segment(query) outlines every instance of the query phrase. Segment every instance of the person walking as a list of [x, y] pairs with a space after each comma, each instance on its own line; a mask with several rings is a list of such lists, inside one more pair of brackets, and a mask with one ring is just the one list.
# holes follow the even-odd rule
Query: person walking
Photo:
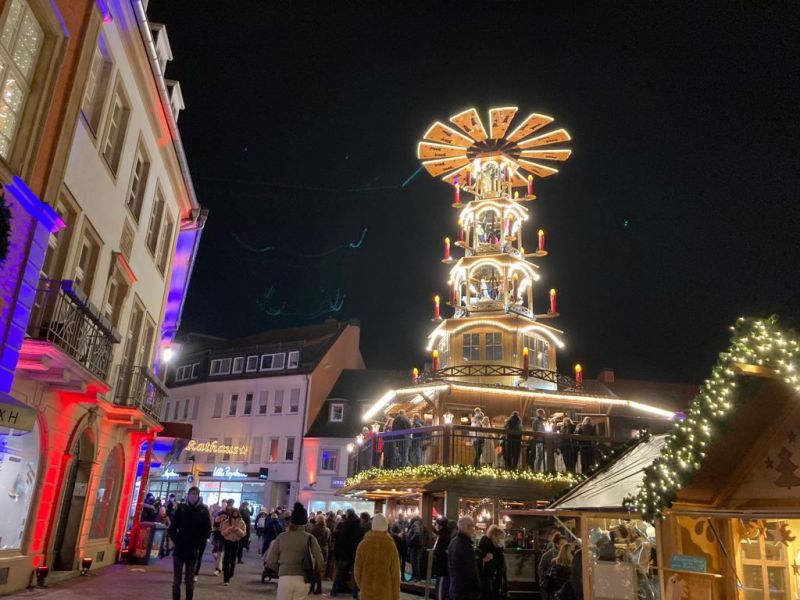
[[231, 578], [233, 577], [237, 560], [239, 546], [246, 533], [246, 527], [239, 510], [233, 507], [228, 514], [227, 518], [221, 521], [220, 526], [220, 532], [224, 540], [223, 559], [223, 585], [228, 586]]
[[[308, 600], [309, 586], [313, 579], [306, 580], [308, 576], [321, 576], [324, 571], [325, 565], [319, 544], [314, 536], [304, 531], [309, 519], [303, 504], [295, 503], [290, 518], [290, 523], [286, 531], [280, 534], [270, 546], [265, 561], [267, 568], [278, 573], [277, 600]], [[304, 564], [309, 553], [313, 558], [315, 575], [304, 572]]]
[[[349, 577], [353, 569], [357, 548], [363, 537], [363, 531], [358, 517], [353, 509], [348, 509], [342, 531], [337, 537], [334, 549], [336, 554], [336, 574], [331, 593], [332, 597], [346, 589]], [[357, 598], [358, 594], [357, 586], [352, 591], [353, 598]]]
[[426, 548], [426, 532], [421, 518], [417, 515], [414, 515], [409, 523], [406, 535], [406, 541], [409, 557], [412, 567], [412, 581], [421, 581], [423, 578], [422, 570], [423, 572], [422, 563]]
[[251, 514], [248, 502], [242, 502], [239, 509], [242, 519], [245, 525], [246, 531], [245, 535], [240, 542], [238, 549], [237, 558], [238, 564], [243, 564], [243, 552], [245, 548], [249, 551], [249, 549], [251, 530]]
[[215, 560], [215, 566], [214, 575], [217, 576], [222, 573], [223, 563], [224, 539], [220, 531], [221, 523], [228, 518], [228, 507], [227, 500], [221, 500], [220, 506], [214, 513], [212, 527], [212, 555]]
[[[473, 466], [477, 468], [481, 465], [481, 461], [484, 444], [484, 438], [482, 432], [471, 432], [473, 439], [472, 443], [474, 453]], [[478, 406], [474, 410], [470, 423], [472, 428], [481, 428], [484, 415], [483, 411]]]
[[449, 597], [449, 584], [447, 554], [448, 546], [452, 537], [452, 530], [448, 518], [441, 516], [435, 521], [435, 530], [437, 537], [433, 547], [433, 558], [432, 573], [436, 578], [436, 596], [437, 600], [447, 600]]
[[544, 581], [544, 586], [549, 598], [557, 598], [559, 592], [563, 586], [567, 585], [571, 577], [572, 555], [572, 549], [570, 543], [564, 543], [559, 549], [555, 557], [552, 561], [549, 572]]
[[261, 552], [262, 555], [266, 554], [271, 544], [284, 530], [278, 515], [275, 511], [272, 511], [270, 515], [269, 519], [265, 525], [263, 534]]
[[504, 461], [506, 469], [516, 469], [518, 466], [521, 448], [521, 444], [522, 422], [518, 411], [513, 411], [504, 424], [505, 433], [504, 446]]
[[356, 553], [354, 567], [354, 579], [360, 591], [361, 600], [400, 600], [400, 563], [395, 544], [388, 532], [388, 521], [382, 513], [376, 513], [372, 518], [372, 528], [365, 535], [358, 547]]
[[546, 417], [545, 410], [540, 408], [536, 410], [536, 415], [532, 422], [532, 430], [535, 435], [533, 442], [534, 450], [534, 454], [533, 467], [535, 471], [543, 472], [545, 469], [545, 449], [544, 440]]
[[492, 524], [478, 543], [478, 554], [480, 558], [481, 592], [481, 600], [503, 600], [506, 595], [507, 583], [506, 578], [505, 559], [503, 555], [503, 544], [504, 532], [498, 525]]
[[[204, 537], [199, 549], [195, 566], [194, 578], [194, 582], [197, 582], [202, 563], [202, 559], [207, 547], [209, 539], [211, 535], [213, 526], [213, 519], [211, 515], [211, 510], [207, 508], [206, 512], [208, 517], [208, 528], [209, 534]], [[198, 500], [202, 503], [202, 496], [198, 496]], [[187, 502], [189, 497], [187, 492]]]
[[181, 580], [184, 579], [186, 591], [185, 600], [192, 600], [193, 596], [196, 567], [201, 548], [205, 543], [211, 531], [211, 521], [208, 509], [201, 501], [198, 487], [194, 486], [188, 489], [186, 504], [179, 504], [175, 509], [169, 529], [168, 534], [174, 544], [173, 559], [173, 575], [172, 594], [173, 600], [181, 600]]
[[475, 527], [473, 519], [468, 516], [462, 516], [457, 522], [458, 531], [449, 544], [447, 552], [450, 583], [450, 600], [481, 600], [481, 581], [474, 549]]
[[[329, 551], [331, 532], [326, 525], [326, 518], [321, 512], [316, 518], [311, 528], [310, 532], [315, 538], [319, 544], [324, 563], [327, 565], [327, 559]], [[322, 593], [322, 577], [317, 577], [311, 586], [310, 593], [318, 595]]]

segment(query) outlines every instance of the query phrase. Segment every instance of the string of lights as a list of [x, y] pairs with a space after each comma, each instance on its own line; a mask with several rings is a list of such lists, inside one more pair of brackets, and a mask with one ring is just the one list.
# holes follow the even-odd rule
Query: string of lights
[[415, 478], [439, 478], [484, 477], [520, 481], [527, 481], [545, 484], [557, 483], [573, 485], [583, 479], [582, 475], [571, 473], [545, 473], [536, 471], [516, 470], [509, 470], [486, 465], [476, 467], [469, 465], [444, 465], [429, 464], [388, 469], [375, 467], [360, 472], [346, 480], [346, 486], [358, 484], [366, 480], [379, 477], [383, 480], [399, 480]]

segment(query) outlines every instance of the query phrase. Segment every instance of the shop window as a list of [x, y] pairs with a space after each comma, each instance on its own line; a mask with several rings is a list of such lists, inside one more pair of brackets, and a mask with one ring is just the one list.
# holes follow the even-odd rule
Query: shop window
[[503, 359], [502, 334], [498, 332], [485, 333], [485, 352], [486, 360], [493, 361], [498, 361]]
[[320, 452], [320, 472], [332, 472], [334, 473], [338, 471], [338, 462], [339, 450], [335, 448], [323, 448]]
[[798, 521], [775, 521], [743, 522], [740, 544], [741, 578], [744, 591], [744, 600], [790, 599], [790, 577], [789, 568], [792, 563], [797, 564], [798, 558], [794, 553], [800, 554], [794, 544], [784, 544], [788, 532], [793, 532]]
[[238, 400], [238, 394], [231, 395], [229, 407], [228, 416], [236, 416], [237, 412]]
[[232, 374], [238, 374], [242, 373], [244, 365], [244, 357], [238, 357], [233, 360]]
[[248, 356], [246, 362], [246, 372], [251, 373], [249, 372], [254, 372], [258, 370], [259, 360], [259, 356]]
[[331, 403], [330, 407], [329, 420], [331, 422], [343, 422], [344, 412], [344, 403]]
[[275, 414], [283, 414], [283, 406], [284, 390], [276, 390], [275, 393], [273, 412]]
[[253, 393], [248, 393], [245, 397], [244, 409], [243, 414], [246, 415], [251, 415], [252, 413], [253, 397]]
[[98, 483], [95, 503], [89, 535], [90, 539], [110, 538], [117, 505], [121, 479], [119, 475], [123, 472], [123, 453], [118, 445], [110, 453], [107, 459]]
[[299, 367], [299, 351], [293, 351], [288, 353], [288, 358], [287, 369], [293, 369]]
[[3, 492], [0, 496], [0, 550], [20, 549], [34, 494], [39, 463], [39, 438], [38, 425], [35, 424], [32, 432], [14, 431], [14, 436], [7, 428], [0, 428], [0, 488]]
[[273, 436], [270, 440], [268, 462], [273, 463], [278, 462], [279, 444], [279, 438]]
[[463, 359], [469, 361], [476, 361], [480, 360], [480, 335], [476, 333], [477, 334], [464, 334], [462, 338], [463, 342]]
[[267, 415], [268, 397], [269, 392], [265, 390], [261, 390], [259, 400], [258, 415]]
[[300, 394], [300, 388], [293, 388], [290, 393], [290, 403], [289, 412], [292, 414], [296, 414], [299, 412]]
[[291, 461], [294, 459], [294, 455], [295, 437], [287, 437], [286, 442], [285, 461]]
[[212, 418], [220, 418], [222, 413], [223, 398], [223, 394], [219, 393], [215, 395], [215, 400], [213, 409]]

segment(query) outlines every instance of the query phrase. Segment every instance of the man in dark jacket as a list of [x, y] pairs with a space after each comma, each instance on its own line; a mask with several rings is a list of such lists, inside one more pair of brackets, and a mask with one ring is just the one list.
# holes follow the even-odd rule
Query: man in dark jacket
[[[353, 509], [347, 509], [344, 526], [341, 533], [337, 535], [334, 550], [336, 556], [337, 566], [336, 577], [331, 590], [331, 597], [345, 590], [349, 577], [353, 570], [357, 548], [362, 539], [364, 534], [359, 518]], [[353, 598], [358, 598], [358, 591], [356, 587], [352, 591]]]
[[284, 529], [276, 512], [272, 512], [264, 528], [262, 543], [261, 554], [264, 555], [268, 550], [270, 545]]
[[448, 559], [447, 552], [452, 535], [452, 528], [446, 516], [440, 516], [435, 523], [435, 529], [437, 537], [433, 547], [433, 558], [432, 573], [437, 579], [437, 585], [436, 596], [437, 600], [447, 600], [449, 593]]
[[208, 538], [211, 532], [211, 520], [207, 507], [201, 503], [198, 487], [193, 486], [188, 490], [186, 503], [178, 505], [168, 531], [170, 537], [174, 543], [173, 564], [173, 600], [181, 600], [181, 578], [184, 577], [186, 589], [186, 600], [192, 600], [194, 588], [195, 565], [198, 558], [199, 550]]
[[[399, 464], [394, 466], [400, 467], [404, 467], [409, 465], [410, 436], [407, 434], [403, 436], [393, 438], [395, 444], [397, 445], [399, 457]], [[405, 410], [401, 409], [394, 418], [392, 425], [392, 431], [404, 431], [412, 428], [411, 423], [406, 414]]]
[[450, 600], [479, 600], [481, 596], [481, 584], [477, 561], [474, 548], [475, 528], [473, 519], [468, 516], [462, 516], [457, 523], [458, 531], [449, 544], [447, 552], [450, 583]]
[[243, 552], [245, 548], [249, 551], [251, 528], [251, 514], [248, 502], [242, 502], [239, 510], [241, 517], [245, 524], [246, 530], [245, 537], [241, 539], [238, 548], [237, 553], [238, 564], [243, 564]]
[[426, 546], [425, 531], [421, 518], [415, 515], [411, 520], [406, 535], [406, 541], [408, 549], [409, 558], [412, 565], [412, 581], [419, 581], [423, 579], [422, 566], [422, 558], [424, 554]]

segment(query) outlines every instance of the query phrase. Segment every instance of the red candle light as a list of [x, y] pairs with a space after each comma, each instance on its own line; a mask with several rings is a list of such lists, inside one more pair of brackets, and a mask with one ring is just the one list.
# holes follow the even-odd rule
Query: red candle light
[[435, 371], [434, 372], [439, 370], [439, 354], [437, 350], [433, 350], [432, 353], [432, 371]]
[[550, 293], [550, 307], [549, 314], [555, 314], [556, 312], [556, 290], [551, 288]]
[[532, 175], [528, 175], [527, 180], [527, 193], [528, 197], [533, 195], [532, 188], [533, 179]]
[[460, 206], [460, 188], [458, 182], [458, 178], [457, 176], [454, 180], [454, 192], [455, 198], [454, 205], [458, 206], [459, 204]]
[[445, 236], [444, 241], [444, 258], [445, 260], [449, 260], [451, 256], [450, 253], [450, 238]]
[[529, 349], [525, 346], [522, 351], [523, 365], [523, 376], [527, 378], [529, 369]]
[[575, 376], [575, 380], [578, 387], [582, 387], [582, 367], [580, 364], [576, 364], [574, 368]]
[[538, 249], [539, 253], [544, 251], [545, 243], [545, 236], [544, 232], [541, 228], [538, 232]]
[[438, 295], [434, 296], [434, 303], [433, 316], [434, 320], [439, 320], [440, 318], [440, 298]]
[[417, 368], [413, 368], [411, 373], [412, 375], [412, 380], [415, 385], [418, 381], [419, 376], [419, 372]]
[[515, 298], [517, 297], [518, 293], [518, 289], [519, 277], [517, 273], [514, 273], [512, 280], [513, 284], [512, 289], [512, 293]]

